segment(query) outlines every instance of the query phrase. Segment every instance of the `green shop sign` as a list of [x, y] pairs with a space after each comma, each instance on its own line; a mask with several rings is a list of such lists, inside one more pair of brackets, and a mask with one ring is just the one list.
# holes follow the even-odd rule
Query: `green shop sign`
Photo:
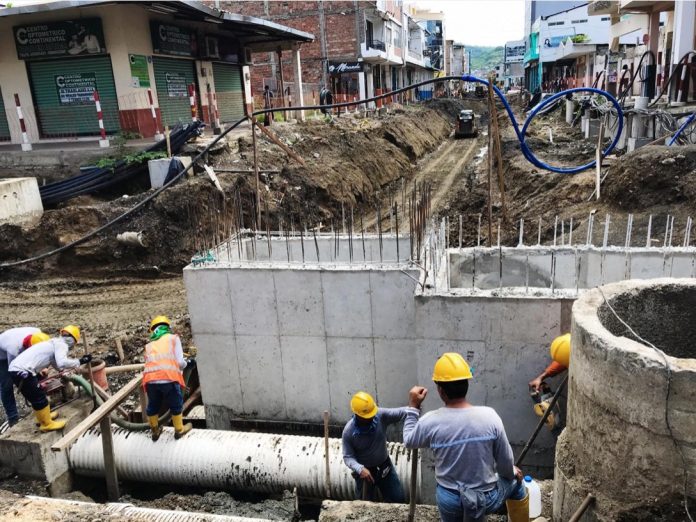
[[145, 88], [150, 87], [150, 81], [148, 67], [147, 56], [141, 55], [129, 54], [129, 59], [131, 75], [131, 86], [137, 88]]
[[97, 90], [96, 73], [72, 73], [61, 75], [55, 75], [54, 78], [60, 105], [82, 105], [94, 103], [93, 92]]
[[46, 57], [60, 57], [80, 55], [94, 55], [106, 53], [106, 49], [101, 20], [97, 18], [86, 18], [84, 19], [16, 26], [13, 29], [18, 58], [23, 59]]
[[186, 27], [168, 24], [163, 22], [151, 21], [150, 25], [153, 50], [154, 54], [164, 54], [169, 55], [193, 57], [197, 56], [197, 40], [194, 31]]

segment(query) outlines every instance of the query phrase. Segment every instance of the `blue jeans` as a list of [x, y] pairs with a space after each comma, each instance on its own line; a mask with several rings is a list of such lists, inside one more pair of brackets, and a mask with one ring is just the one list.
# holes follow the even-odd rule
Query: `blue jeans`
[[[382, 496], [383, 501], [389, 503], [405, 503], [405, 495], [399, 478], [396, 472], [392, 466], [386, 477], [380, 478], [375, 476], [375, 486], [368, 482], [366, 485], [366, 500], [375, 501], [375, 489], [379, 489]], [[366, 481], [360, 478], [355, 478], [355, 487], [356, 499], [360, 500], [363, 499], [363, 487]]]
[[19, 417], [14, 394], [14, 388], [12, 378], [8, 372], [8, 359], [0, 360], [0, 400], [6, 413], [7, 420], [11, 426], [19, 421]]
[[146, 390], [148, 401], [146, 412], [148, 416], [159, 415], [160, 410], [164, 401], [173, 415], [178, 415], [182, 413], [183, 407], [183, 393], [179, 383], [173, 382], [167, 382], [165, 383], [150, 383], [146, 384]]
[[[436, 490], [436, 499], [438, 508], [442, 522], [481, 522], [485, 521], [485, 516], [477, 518], [466, 517], [461, 501], [459, 491], [443, 487], [438, 484]], [[485, 493], [486, 505], [485, 514], [494, 513], [501, 509], [506, 500], [510, 499], [515, 500], [523, 500], [527, 494], [526, 489], [523, 484], [515, 479], [511, 480], [502, 478], [499, 478], [497, 487]]]

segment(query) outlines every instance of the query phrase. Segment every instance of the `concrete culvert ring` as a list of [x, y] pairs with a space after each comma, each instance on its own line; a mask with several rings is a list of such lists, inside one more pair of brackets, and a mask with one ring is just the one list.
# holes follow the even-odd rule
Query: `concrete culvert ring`
[[[625, 513], [633, 512], [632, 520], [663, 520], [645, 510], [646, 519], [639, 516], [641, 506], [659, 504], [676, 508], [680, 503], [684, 521], [688, 519], [683, 508], [684, 486], [684, 467], [680, 450], [684, 456], [688, 471], [688, 491], [690, 512], [696, 511], [696, 419], [696, 324], [696, 279], [658, 279], [646, 281], [627, 281], [608, 285], [585, 293], [573, 306], [572, 345], [568, 398], [567, 425], [557, 444], [554, 485], [554, 520], [568, 520], [588, 492], [598, 499], [589, 520], [620, 520]], [[619, 319], [617, 315], [639, 336], [663, 351], [663, 355], [637, 339]], [[665, 358], [671, 371], [666, 371]]]

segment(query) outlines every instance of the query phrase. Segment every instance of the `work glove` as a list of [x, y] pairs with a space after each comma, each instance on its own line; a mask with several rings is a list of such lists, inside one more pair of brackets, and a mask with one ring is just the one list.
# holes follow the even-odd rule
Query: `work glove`
[[81, 365], [90, 363], [91, 362], [93, 358], [91, 354], [89, 354], [82, 356], [79, 360], [79, 361]]
[[196, 363], [195, 359], [185, 359], [187, 369], [191, 369], [195, 368], [197, 364]]

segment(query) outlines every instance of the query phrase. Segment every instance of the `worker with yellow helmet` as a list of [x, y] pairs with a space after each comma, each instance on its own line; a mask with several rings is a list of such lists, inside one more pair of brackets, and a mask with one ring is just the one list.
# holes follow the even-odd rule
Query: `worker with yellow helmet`
[[5, 411], [8, 424], [11, 426], [20, 421], [15, 399], [13, 382], [8, 370], [9, 364], [18, 354], [22, 349], [42, 341], [48, 339], [47, 335], [42, 333], [40, 329], [35, 327], [17, 327], [6, 330], [0, 334], [0, 400]]
[[[569, 333], [557, 337], [553, 340], [550, 346], [550, 353], [552, 361], [540, 375], [531, 381], [529, 383], [530, 394], [534, 403], [534, 410], [538, 417], [543, 417], [551, 403], [554, 394], [550, 387], [545, 381], [550, 378], [565, 372], [569, 368], [571, 347], [571, 337]], [[553, 436], [557, 437], [561, 432], [564, 426], [564, 422], [563, 417], [559, 403], [555, 403], [552, 412], [548, 414], [545, 424], [550, 429]]]
[[194, 366], [196, 361], [185, 359], [181, 342], [179, 336], [172, 333], [170, 320], [165, 316], [161, 315], [154, 318], [149, 325], [150, 341], [145, 348], [145, 364], [142, 383], [148, 397], [147, 412], [148, 419], [151, 429], [151, 436], [153, 441], [157, 441], [162, 433], [159, 424], [159, 411], [164, 402], [172, 414], [172, 422], [175, 432], [175, 439], [179, 439], [192, 429], [192, 424], [183, 424], [183, 389], [185, 385], [183, 374], [183, 369], [189, 365]]
[[529, 498], [522, 481], [522, 473], [514, 464], [512, 450], [501, 419], [491, 407], [471, 405], [466, 398], [472, 374], [470, 367], [459, 353], [444, 353], [434, 365], [433, 378], [439, 395], [445, 406], [420, 417], [420, 409], [428, 390], [420, 386], [413, 387], [409, 393], [409, 401], [403, 431], [404, 444], [409, 448], [431, 448], [435, 457], [436, 493], [437, 504], [442, 522], [480, 521], [485, 519], [486, 514], [497, 512], [506, 502], [509, 522], [529, 522]]
[[379, 489], [383, 502], [401, 503], [405, 501], [404, 490], [387, 452], [386, 430], [387, 426], [401, 421], [405, 418], [406, 408], [379, 408], [371, 395], [363, 391], [354, 394], [350, 403], [353, 416], [344, 427], [342, 441], [344, 463], [351, 469], [355, 484], [357, 499], [375, 500], [375, 490]]
[[69, 325], [60, 330], [59, 337], [49, 339], [37, 343], [20, 353], [9, 364], [9, 372], [15, 385], [21, 393], [32, 406], [41, 431], [45, 432], [63, 429], [66, 421], [57, 419], [57, 412], [51, 412], [47, 396], [40, 386], [38, 378], [42, 371], [50, 366], [54, 367], [58, 370], [69, 368], [76, 368], [83, 364], [91, 363], [92, 355], [85, 355], [78, 360], [68, 357], [69, 352], [80, 339], [80, 328], [74, 325]]

